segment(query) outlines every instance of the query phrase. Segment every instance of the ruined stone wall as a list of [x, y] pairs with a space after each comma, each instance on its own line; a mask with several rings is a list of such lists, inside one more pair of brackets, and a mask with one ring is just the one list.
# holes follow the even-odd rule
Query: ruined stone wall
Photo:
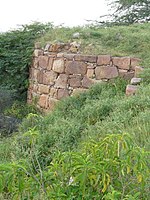
[[40, 49], [37, 44], [34, 52], [33, 63], [30, 69], [30, 83], [28, 91], [28, 101], [29, 103], [36, 99], [37, 101], [38, 107], [45, 111], [53, 109], [57, 101], [58, 101], [66, 97], [74, 95], [80, 92], [86, 91], [91, 85], [116, 78], [117, 77], [122, 77], [126, 79], [130, 79], [134, 77], [135, 71], [135, 67], [139, 64], [140, 60], [138, 58], [124, 57], [113, 57], [109, 55], [84, 55], [77, 53], [73, 53], [73, 47], [69, 44], [57, 44], [53, 45], [47, 44], [45, 49]]

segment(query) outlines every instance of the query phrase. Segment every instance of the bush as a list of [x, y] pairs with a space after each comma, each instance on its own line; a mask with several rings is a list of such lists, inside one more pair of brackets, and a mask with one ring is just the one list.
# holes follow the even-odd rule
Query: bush
[[11, 89], [15, 89], [19, 95], [20, 99], [25, 98], [26, 96], [26, 91], [28, 87], [29, 66], [31, 65], [32, 60], [32, 56], [34, 48], [34, 44], [36, 39], [41, 36], [53, 26], [49, 24], [34, 23], [30, 25], [22, 25], [20, 29], [0, 34], [0, 84], [6, 86]]

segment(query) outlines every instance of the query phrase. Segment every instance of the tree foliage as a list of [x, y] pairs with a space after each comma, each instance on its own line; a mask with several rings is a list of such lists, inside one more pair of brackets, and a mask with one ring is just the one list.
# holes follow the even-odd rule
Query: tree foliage
[[116, 0], [111, 4], [114, 5], [116, 7], [114, 15], [114, 21], [118, 23], [123, 23], [130, 24], [138, 22], [146, 22], [150, 21], [150, 0]]
[[28, 25], [22, 25], [19, 29], [0, 34], [0, 82], [1, 86], [4, 86], [10, 89], [15, 89], [19, 95], [19, 96], [26, 93], [27, 88], [28, 84], [29, 67], [31, 63], [32, 59], [32, 54], [34, 46], [35, 41], [38, 37], [42, 36], [45, 32], [51, 28], [52, 28], [52, 24], [43, 24], [38, 22]]

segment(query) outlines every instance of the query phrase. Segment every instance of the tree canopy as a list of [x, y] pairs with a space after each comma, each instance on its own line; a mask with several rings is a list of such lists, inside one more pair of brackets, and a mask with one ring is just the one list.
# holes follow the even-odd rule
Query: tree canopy
[[114, 0], [111, 5], [113, 5], [115, 8], [115, 13], [113, 15], [114, 21], [118, 23], [123, 23], [130, 24], [138, 22], [146, 22], [150, 21], [150, 0]]

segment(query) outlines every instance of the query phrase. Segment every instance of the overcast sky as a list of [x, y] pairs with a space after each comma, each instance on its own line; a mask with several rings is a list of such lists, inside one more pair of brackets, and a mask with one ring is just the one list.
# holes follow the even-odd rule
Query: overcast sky
[[58, 25], [63, 24], [67, 26], [73, 26], [82, 25], [86, 23], [86, 20], [94, 20], [99, 19], [99, 16], [102, 15], [107, 14], [108, 10], [107, 4], [109, 0], [1, 0], [0, 5], [0, 32], [9, 30], [14, 28], [18, 25], [30, 23], [34, 21], [45, 22], [54, 22], [54, 25]]

